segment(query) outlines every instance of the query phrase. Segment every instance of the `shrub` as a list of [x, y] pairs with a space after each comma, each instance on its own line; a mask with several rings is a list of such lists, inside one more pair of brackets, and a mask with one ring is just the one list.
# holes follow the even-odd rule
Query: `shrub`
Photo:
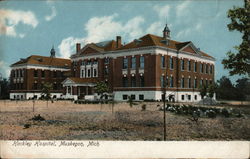
[[24, 129], [26, 129], [30, 127], [32, 125], [30, 124], [26, 124], [28, 123], [24, 124]]
[[212, 118], [216, 118], [216, 114], [217, 115], [215, 111], [211, 110], [208, 110], [204, 113], [208, 116], [206, 117]]
[[223, 117], [230, 117], [231, 116], [231, 112], [225, 108], [224, 107], [221, 111], [221, 114], [225, 116]]
[[146, 104], [143, 104], [141, 107], [143, 112], [144, 111], [146, 110]]
[[32, 118], [31, 119], [31, 120], [38, 121], [44, 121], [46, 119], [39, 115], [41, 114], [38, 114], [38, 115], [36, 115]]

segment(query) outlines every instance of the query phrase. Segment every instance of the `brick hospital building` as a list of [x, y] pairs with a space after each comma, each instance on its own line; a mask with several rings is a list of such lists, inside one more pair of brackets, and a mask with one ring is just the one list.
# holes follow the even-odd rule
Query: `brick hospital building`
[[[122, 45], [122, 38], [118, 36], [113, 40], [96, 43], [92, 43], [82, 46], [78, 43], [76, 45], [76, 52], [69, 58], [71, 60], [55, 58], [54, 56], [45, 58], [57, 60], [61, 62], [52, 62], [49, 70], [47, 81], [58, 84], [56, 93], [56, 97], [80, 99], [81, 98], [90, 99], [95, 97], [95, 86], [97, 81], [105, 81], [114, 95], [115, 99], [120, 101], [127, 100], [129, 95], [136, 100], [161, 100], [163, 87], [165, 87], [168, 100], [183, 102], [195, 102], [201, 99], [199, 88], [202, 85], [208, 85], [214, 83], [214, 69], [215, 59], [195, 46], [191, 41], [183, 42], [174, 41], [170, 37], [170, 31], [166, 24], [163, 32], [163, 36], [159, 36], [147, 34], [126, 44]], [[34, 91], [35, 85], [35, 77], [28, 76], [22, 80], [31, 87], [21, 87], [25, 89], [16, 89], [20, 87], [13, 87], [11, 94], [11, 98], [22, 92]], [[12, 84], [16, 84], [17, 80], [15, 71], [18, 70], [20, 61], [12, 65], [12, 69], [11, 80]], [[25, 67], [24, 72], [30, 70], [35, 75], [36, 68], [40, 72], [40, 68]], [[67, 76], [59, 76], [60, 72], [71, 73]], [[58, 75], [52, 76], [54, 70]], [[48, 62], [45, 67], [49, 67]]]

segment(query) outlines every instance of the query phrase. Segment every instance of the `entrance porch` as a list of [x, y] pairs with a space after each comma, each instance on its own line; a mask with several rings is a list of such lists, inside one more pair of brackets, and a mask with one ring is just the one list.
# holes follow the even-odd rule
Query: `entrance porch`
[[63, 82], [62, 82], [64, 90], [63, 97], [65, 99], [72, 99], [76, 100], [81, 99], [86, 99], [90, 100], [92, 99], [94, 100], [96, 95], [94, 91], [95, 83], [90, 81], [91, 80], [79, 78], [71, 78], [73, 77], [65, 79]]

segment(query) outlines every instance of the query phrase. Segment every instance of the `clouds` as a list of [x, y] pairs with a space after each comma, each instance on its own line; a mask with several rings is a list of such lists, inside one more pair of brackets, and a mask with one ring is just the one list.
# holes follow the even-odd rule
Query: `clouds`
[[1, 60], [0, 61], [0, 73], [1, 73], [3, 77], [9, 77], [10, 73], [10, 68], [8, 64]]
[[45, 16], [45, 20], [47, 21], [51, 21], [54, 17], [56, 17], [57, 14], [55, 6], [51, 6], [51, 15], [49, 15]]
[[0, 18], [0, 34], [9, 36], [14, 37], [19, 37], [23, 38], [25, 35], [25, 33], [19, 33], [16, 31], [16, 27], [21, 23], [33, 27], [31, 28], [36, 28], [39, 22], [38, 21], [34, 13], [30, 11], [15, 10], [5, 9], [1, 9], [0, 12], [1, 17]]
[[48, 0], [45, 2], [50, 6], [51, 10], [51, 14], [46, 16], [45, 17], [46, 22], [47, 21], [51, 21], [52, 19], [56, 17], [57, 13], [56, 9], [54, 5], [54, 1]]
[[157, 5], [153, 6], [153, 9], [157, 12], [159, 17], [161, 18], [165, 18], [169, 17], [170, 10], [170, 6], [168, 5], [162, 6]]
[[69, 58], [71, 54], [75, 53], [75, 45], [77, 42], [80, 43], [87, 44], [85, 43], [98, 42], [113, 39], [118, 35], [122, 36], [125, 39], [129, 41], [134, 39], [144, 34], [144, 33], [141, 26], [144, 22], [145, 21], [143, 17], [141, 16], [134, 16], [136, 17], [130, 19], [125, 23], [122, 22], [116, 19], [120, 19], [118, 14], [114, 14], [109, 16], [94, 17], [90, 18], [84, 26], [84, 30], [86, 31], [86, 36], [81, 38], [69, 37], [66, 38], [62, 40], [60, 45], [58, 47], [60, 56], [65, 58]]
[[86, 43], [86, 40], [83, 38], [79, 38], [69, 37], [67, 38], [62, 40], [60, 45], [58, 46], [59, 52], [59, 56], [63, 58], [69, 58], [72, 53], [75, 49], [75, 44], [78, 43]]

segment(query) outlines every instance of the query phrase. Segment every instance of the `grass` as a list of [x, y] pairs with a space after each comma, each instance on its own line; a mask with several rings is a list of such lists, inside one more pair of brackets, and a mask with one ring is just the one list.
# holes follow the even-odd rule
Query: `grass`
[[[111, 109], [111, 105], [107, 104], [102, 104], [102, 111], [99, 104], [75, 104], [69, 101], [58, 101], [53, 103], [49, 103], [48, 109], [45, 101], [37, 101], [35, 104], [35, 113], [32, 112], [32, 101], [20, 101], [17, 103], [14, 101], [8, 101], [6, 102], [0, 101], [0, 139], [3, 140], [88, 140], [92, 139], [99, 140], [163, 140], [163, 112], [158, 110], [157, 105], [158, 103], [146, 103], [148, 108], [144, 111], [141, 111], [141, 107], [144, 103], [137, 104], [131, 108], [128, 103], [120, 103], [115, 105], [113, 115]], [[197, 123], [192, 121], [185, 116], [176, 115], [172, 113], [166, 112], [167, 140], [198, 140], [202, 141], [207, 140], [249, 140], [250, 136], [249, 132], [250, 128], [249, 114], [242, 118], [228, 118], [218, 117], [214, 119], [206, 118], [200, 118]], [[46, 120], [41, 121], [31, 120], [31, 119], [39, 114]], [[249, 112], [250, 107], [244, 107], [244, 110]], [[30, 126], [25, 129], [25, 124]]]

